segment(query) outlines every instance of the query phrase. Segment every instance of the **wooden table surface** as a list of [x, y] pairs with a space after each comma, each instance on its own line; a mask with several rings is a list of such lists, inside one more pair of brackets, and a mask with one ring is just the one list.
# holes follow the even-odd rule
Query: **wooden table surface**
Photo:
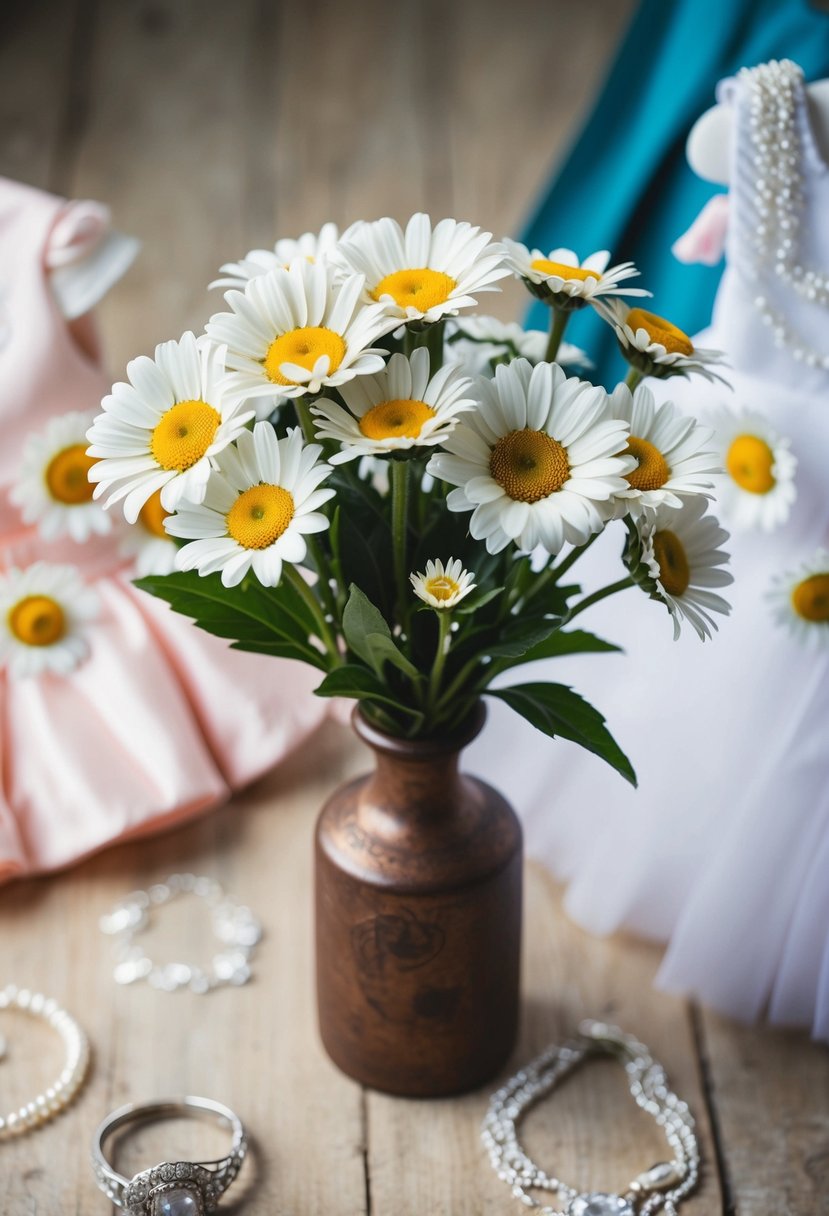
[[[514, 231], [587, 105], [633, 5], [632, 0], [424, 0], [416, 4], [185, 0], [45, 1], [6, 7], [0, 20], [0, 172], [67, 195], [108, 201], [119, 227], [145, 240], [141, 260], [100, 311], [114, 373], [127, 358], [204, 321], [212, 305], [203, 289], [221, 262], [324, 222], [426, 210], [479, 221], [497, 233]], [[488, 1093], [431, 1103], [398, 1100], [361, 1090], [329, 1064], [316, 1035], [312, 980], [310, 848], [314, 813], [335, 784], [367, 761], [346, 730], [330, 722], [278, 771], [219, 811], [168, 836], [111, 850], [58, 877], [14, 884], [0, 893], [0, 976], [57, 995], [82, 1021], [94, 1042], [94, 1072], [76, 1105], [45, 1130], [0, 1147], [0, 1212], [5, 1216], [91, 1216], [106, 1209], [86, 1161], [90, 1134], [103, 1115], [122, 1102], [185, 1091], [211, 1094], [239, 1109], [251, 1130], [255, 1150], [223, 1210], [261, 1216], [470, 1216], [521, 1211], [484, 1158], [477, 1135]], [[523, 1025], [516, 1065], [590, 1015], [615, 1020], [649, 1043], [698, 1119], [705, 1162], [703, 1185], [681, 1210], [689, 1216], [818, 1216], [829, 1211], [829, 1054], [800, 1035], [739, 1027], [651, 988], [659, 950], [634, 940], [593, 940], [566, 920], [550, 877], [528, 866]], [[117, 986], [97, 918], [121, 895], [179, 870], [210, 875], [258, 912], [267, 927], [250, 985], [201, 997]], [[613, 1189], [666, 1153], [653, 1122], [634, 1108], [618, 1068], [601, 1061], [579, 1072], [526, 1121], [526, 1142], [539, 1161], [580, 1186]], [[59, 1050], [42, 1027], [8, 1017], [9, 1059], [0, 1065], [0, 1108], [26, 1101], [58, 1068]], [[210, 959], [210, 934], [198, 910], [183, 904], [167, 909], [148, 942], [161, 958]], [[131, 1136], [123, 1148], [126, 1173], [169, 1154], [205, 1155], [210, 1133], [181, 1122]], [[505, 318], [516, 314], [523, 297], [511, 286], [491, 307]]]

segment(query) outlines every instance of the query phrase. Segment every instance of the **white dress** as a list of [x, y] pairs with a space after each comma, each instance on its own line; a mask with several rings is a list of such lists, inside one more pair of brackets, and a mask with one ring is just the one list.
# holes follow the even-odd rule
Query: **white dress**
[[[724, 591], [734, 610], [713, 640], [703, 645], [688, 628], [674, 644], [668, 613], [634, 588], [599, 603], [578, 624], [624, 647], [626, 654], [563, 659], [511, 673], [513, 682], [543, 677], [572, 685], [600, 709], [640, 776], [637, 792], [594, 757], [565, 741], [549, 741], [497, 702], [490, 702], [490, 724], [468, 757], [468, 767], [504, 790], [524, 816], [529, 850], [568, 883], [566, 909], [582, 926], [604, 935], [622, 927], [668, 944], [657, 982], [743, 1019], [766, 1015], [773, 1023], [808, 1026], [816, 1038], [829, 1038], [829, 648], [807, 649], [774, 622], [764, 597], [773, 576], [793, 568], [829, 541], [829, 309], [770, 272], [757, 253], [758, 193], [751, 120], [756, 81], [743, 75], [724, 84], [720, 96], [734, 106], [735, 130], [727, 261], [711, 328], [699, 345], [724, 349], [733, 365], [734, 394], [698, 379], [647, 383], [701, 419], [725, 402], [759, 411], [785, 436], [798, 460], [796, 501], [786, 524], [769, 533], [737, 532], [729, 542], [735, 584]], [[829, 169], [817, 152], [801, 87], [789, 126], [804, 197], [798, 241], [799, 264], [820, 271], [829, 269]], [[573, 570], [587, 592], [620, 578], [621, 525], [612, 525]], [[777, 314], [771, 329], [762, 312]], [[773, 335], [783, 316], [786, 333]]]

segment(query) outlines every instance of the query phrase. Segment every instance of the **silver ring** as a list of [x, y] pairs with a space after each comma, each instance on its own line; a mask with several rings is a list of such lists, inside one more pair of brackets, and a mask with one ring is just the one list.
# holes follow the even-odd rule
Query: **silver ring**
[[[124, 1209], [131, 1216], [203, 1216], [214, 1209], [217, 1202], [239, 1173], [247, 1150], [245, 1130], [238, 1116], [226, 1105], [201, 1097], [188, 1096], [180, 1098], [125, 1105], [112, 1113], [101, 1124], [94, 1135], [92, 1149], [92, 1164], [99, 1187], [114, 1204]], [[129, 1180], [114, 1169], [105, 1155], [104, 1146], [113, 1133], [126, 1124], [176, 1116], [212, 1116], [232, 1133], [230, 1152], [218, 1160], [197, 1162], [165, 1161], [142, 1171]]]

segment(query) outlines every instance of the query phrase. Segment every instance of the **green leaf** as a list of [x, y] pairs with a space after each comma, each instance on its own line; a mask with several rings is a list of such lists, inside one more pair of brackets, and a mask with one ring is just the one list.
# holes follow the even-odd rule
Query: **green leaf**
[[319, 697], [345, 697], [360, 700], [371, 700], [391, 705], [396, 709], [412, 714], [416, 712], [395, 699], [380, 678], [372, 671], [358, 664], [346, 664], [333, 669], [320, 684], [315, 691]]
[[525, 653], [506, 663], [499, 665], [501, 670], [549, 658], [578, 653], [622, 653], [621, 648], [586, 631], [556, 629], [547, 637], [528, 649]]
[[366, 644], [367, 637], [372, 634], [378, 634], [391, 639], [391, 634], [388, 624], [380, 611], [357, 585], [352, 583], [349, 589], [349, 597], [343, 613], [343, 630], [346, 641], [351, 649], [360, 657], [371, 663]]
[[135, 581], [139, 588], [166, 601], [179, 613], [192, 619], [199, 627], [217, 636], [231, 639], [239, 649], [270, 654], [273, 646], [291, 645], [302, 652], [302, 659], [319, 668], [321, 656], [308, 642], [315, 629], [315, 623], [307, 606], [295, 590], [284, 580], [277, 588], [264, 588], [254, 580], [233, 588], [224, 587], [218, 574], [202, 577], [193, 571], [160, 576], [149, 576]]
[[352, 584], [343, 615], [343, 630], [346, 641], [352, 651], [366, 662], [380, 677], [385, 662], [390, 662], [411, 679], [417, 679], [419, 675], [417, 669], [401, 652], [392, 638], [387, 622], [378, 609], [356, 585]]
[[629, 761], [607, 729], [603, 716], [577, 693], [565, 685], [541, 683], [528, 683], [504, 689], [487, 689], [487, 695], [494, 696], [503, 701], [538, 729], [552, 738], [560, 737], [572, 740], [606, 761], [633, 785], [637, 785], [635, 773]]
[[550, 634], [559, 629], [561, 621], [561, 617], [547, 618], [534, 618], [527, 621], [514, 617], [505, 623], [499, 635], [500, 640], [494, 644], [484, 648], [484, 652], [493, 657], [521, 657], [531, 648], [547, 639]]
[[232, 649], [263, 654], [302, 661], [325, 673], [328, 669], [328, 664], [324, 656], [310, 647], [306, 648], [291, 642], [253, 643], [237, 641], [231, 643]]
[[378, 633], [368, 634], [365, 640], [371, 666], [381, 675], [384, 662], [389, 662], [410, 678], [414, 680], [419, 678], [420, 674], [414, 665], [399, 649], [391, 638], [386, 635]]

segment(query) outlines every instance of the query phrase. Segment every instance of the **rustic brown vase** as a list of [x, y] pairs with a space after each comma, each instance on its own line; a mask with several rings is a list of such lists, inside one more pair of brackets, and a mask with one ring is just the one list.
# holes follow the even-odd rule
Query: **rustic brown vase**
[[318, 1008], [322, 1040], [331, 1058], [344, 1072], [365, 1085], [397, 1095], [431, 1097], [459, 1093], [485, 1083], [499, 1070], [513, 1048], [518, 1024], [522, 885], [522, 832], [512, 807], [491, 786], [458, 772], [459, 751], [481, 730], [486, 713], [482, 705], [466, 730], [441, 740], [409, 741], [385, 735], [355, 710], [353, 722], [358, 735], [375, 752], [376, 770], [339, 788], [323, 808], [316, 829], [316, 937]]

